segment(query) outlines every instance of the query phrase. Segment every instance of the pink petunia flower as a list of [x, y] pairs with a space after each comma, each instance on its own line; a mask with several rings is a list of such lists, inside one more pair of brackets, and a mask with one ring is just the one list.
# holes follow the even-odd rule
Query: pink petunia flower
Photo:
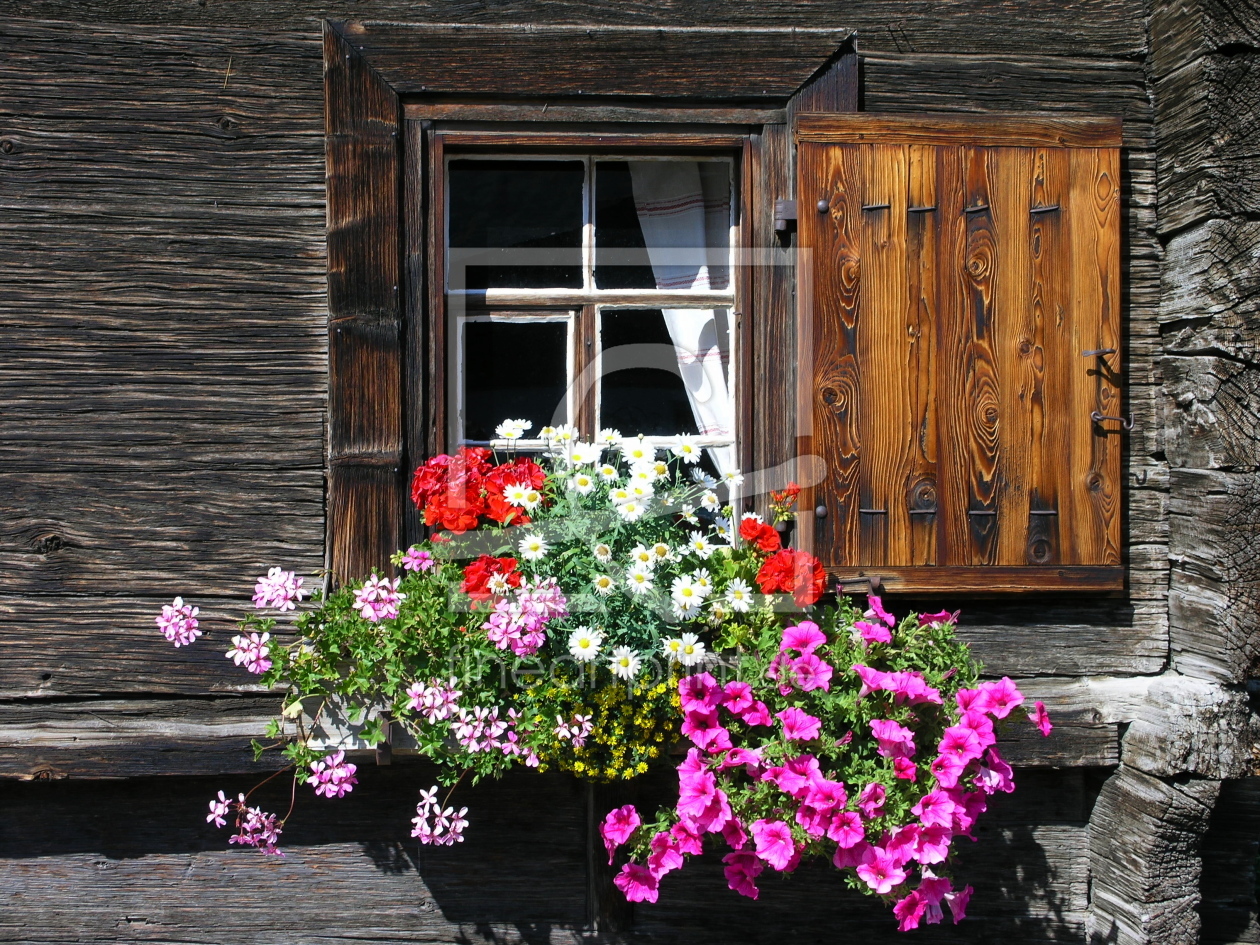
[[926, 827], [919, 832], [914, 857], [917, 862], [924, 865], [944, 862], [948, 856], [950, 846], [953, 836], [952, 828], [948, 827]]
[[790, 707], [775, 714], [783, 725], [784, 738], [793, 741], [805, 741], [814, 739], [818, 737], [821, 729], [821, 721], [817, 718], [808, 714], [796, 707]]
[[878, 755], [890, 758], [911, 758], [916, 750], [913, 731], [892, 720], [878, 719], [869, 723], [878, 743]]
[[621, 871], [614, 879], [614, 883], [623, 893], [629, 902], [656, 902], [658, 897], [658, 878], [649, 867], [631, 862], [624, 865]]
[[1048, 737], [1053, 729], [1049, 716], [1042, 701], [1037, 701], [1033, 712], [1028, 713], [1029, 720], [1035, 724], [1041, 732], [1044, 737]]
[[829, 692], [829, 685], [833, 672], [832, 667], [811, 652], [791, 661], [790, 667], [800, 690], [807, 692], [817, 689]]
[[743, 826], [738, 819], [732, 816], [721, 829], [724, 841], [734, 850], [740, 850], [747, 844], [748, 836]]
[[999, 680], [982, 683], [980, 687], [986, 694], [988, 705], [987, 710], [996, 718], [1005, 718], [1010, 711], [1023, 703], [1024, 697], [1014, 683], [1007, 676]]
[[688, 821], [682, 820], [672, 826], [669, 832], [675, 841], [680, 852], [689, 855], [700, 855], [703, 851], [703, 834], [695, 829]]
[[955, 696], [957, 704], [961, 712], [965, 713], [970, 711], [987, 712], [989, 707], [987, 693], [981, 689], [959, 689]]
[[859, 795], [858, 806], [867, 819], [872, 819], [882, 814], [886, 798], [886, 790], [882, 784], [873, 783], [866, 786]]
[[651, 851], [647, 860], [647, 866], [658, 879], [671, 871], [681, 868], [684, 864], [684, 858], [677, 840], [667, 831], [662, 831], [655, 834], [650, 841]]
[[945, 900], [950, 908], [955, 926], [966, 916], [966, 909], [974, 889], [969, 885], [962, 890], [944, 895]]
[[727, 710], [738, 716], [752, 708], [755, 700], [752, 687], [749, 683], [741, 681], [733, 681], [726, 684], [724, 688], [724, 705]]
[[951, 612], [943, 611], [931, 614], [923, 614], [919, 616], [918, 620], [920, 627], [942, 626], [955, 623], [957, 621], [960, 611]]
[[681, 700], [681, 708], [685, 711], [707, 711], [723, 704], [725, 694], [723, 689], [709, 672], [704, 672], [679, 679], [678, 687]]
[[907, 874], [886, 852], [877, 847], [871, 847], [873, 855], [868, 860], [857, 867], [857, 873], [877, 894], [886, 895], [906, 880]]
[[865, 831], [859, 813], [852, 811], [839, 811], [833, 815], [831, 822], [827, 829], [826, 836], [837, 843], [840, 848], [845, 849], [851, 848], [865, 841]]
[[909, 759], [904, 757], [897, 757], [893, 759], [894, 773], [895, 778], [917, 782], [918, 766]]
[[787, 824], [781, 821], [760, 819], [751, 825], [750, 831], [754, 840], [756, 855], [777, 870], [782, 871], [789, 865], [796, 851], [790, 828]]
[[847, 847], [840, 844], [833, 856], [833, 865], [840, 869], [858, 866], [873, 857], [873, 847], [864, 840]]
[[932, 791], [922, 797], [910, 810], [918, 817], [925, 826], [950, 827], [953, 822], [953, 816], [955, 805], [943, 791]]
[[868, 645], [879, 643], [890, 643], [892, 638], [889, 629], [881, 623], [859, 620], [854, 623], [854, 628], [858, 633], [861, 639]]
[[767, 706], [762, 701], [756, 701], [751, 708], [741, 713], [740, 718], [747, 726], [769, 726], [773, 724], [773, 719]]
[[884, 837], [880, 845], [897, 866], [903, 866], [912, 860], [918, 844], [919, 837], [923, 828], [921, 824], [915, 823], [909, 823], [893, 831]]
[[176, 647], [190, 644], [202, 635], [197, 617], [200, 609], [184, 603], [181, 597], [176, 597], [172, 604], [163, 606], [161, 614], [155, 618], [158, 627], [166, 639]]
[[976, 786], [986, 794], [992, 794], [998, 791], [1009, 793], [1013, 792], [1015, 788], [1012, 769], [1002, 758], [995, 747], [989, 747], [975, 779]]
[[898, 920], [898, 930], [904, 932], [917, 929], [927, 908], [927, 902], [917, 889], [894, 904], [893, 913]]
[[692, 740], [696, 746], [712, 754], [723, 752], [732, 747], [729, 732], [720, 724], [717, 709], [712, 709], [706, 712], [689, 711], [684, 714], [684, 719], [681, 729], [682, 734]]
[[929, 771], [943, 788], [952, 788], [956, 786], [967, 764], [953, 755], [942, 754], [933, 760], [929, 766]]
[[826, 643], [826, 638], [815, 622], [803, 619], [798, 625], [785, 628], [780, 647], [781, 652], [794, 648], [802, 654], [812, 654], [817, 647]]
[[756, 877], [764, 870], [763, 861], [752, 851], [738, 851], [723, 856], [724, 874], [730, 888], [741, 895], [756, 900], [760, 894], [755, 882]]
[[964, 764], [980, 756], [984, 749], [979, 738], [973, 730], [958, 725], [947, 728], [938, 747], [940, 754], [952, 756]]
[[641, 818], [632, 803], [609, 811], [600, 827], [600, 833], [609, 855], [609, 864], [612, 864], [616, 849], [627, 842], [630, 837], [641, 824]]
[[869, 607], [864, 616], [868, 618], [874, 618], [880, 620], [890, 628], [896, 625], [896, 620], [894, 616], [883, 608], [881, 597], [874, 595], [868, 595], [868, 603]]
[[858, 695], [859, 700], [872, 692], [883, 689], [888, 676], [885, 672], [859, 664], [854, 664], [851, 668], [859, 677], [862, 681], [862, 686]]

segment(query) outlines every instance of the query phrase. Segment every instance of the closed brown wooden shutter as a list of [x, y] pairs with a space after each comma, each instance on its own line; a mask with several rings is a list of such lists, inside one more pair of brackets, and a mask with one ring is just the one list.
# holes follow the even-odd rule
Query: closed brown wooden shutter
[[889, 590], [979, 593], [1060, 588], [1121, 589], [1120, 490], [1122, 423], [1093, 416], [1120, 416], [1119, 120], [1103, 119], [983, 118], [811, 114], [798, 116], [799, 301], [803, 384], [803, 446], [822, 459], [828, 473], [802, 508], [817, 510], [812, 522], [815, 551], [841, 581], [878, 575]]

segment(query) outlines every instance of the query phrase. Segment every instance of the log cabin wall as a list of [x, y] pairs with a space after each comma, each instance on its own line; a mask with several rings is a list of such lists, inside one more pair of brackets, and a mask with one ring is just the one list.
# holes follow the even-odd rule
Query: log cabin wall
[[[264, 568], [279, 562], [309, 575], [324, 565], [327, 295], [321, 18], [429, 22], [840, 27], [858, 31], [865, 111], [1106, 113], [1123, 117], [1124, 312], [1128, 407], [1137, 421], [1126, 448], [1125, 522], [1130, 588], [1123, 598], [1060, 597], [963, 602], [963, 630], [991, 674], [1008, 674], [1052, 709], [1058, 729], [1047, 744], [1018, 745], [1022, 788], [996, 807], [961, 868], [979, 888], [966, 926], [918, 933], [928, 941], [1192, 942], [1256, 941], [1251, 873], [1257, 821], [1244, 690], [1254, 671], [1257, 535], [1257, 218], [1256, 109], [1260, 80], [1256, 10], [1221, 2], [900, 0], [600, 4], [552, 0], [513, 3], [79, 0], [8, 0], [0, 31], [0, 731], [0, 876], [11, 897], [0, 915], [0, 941], [310, 942], [314, 939], [575, 942], [596, 915], [648, 942], [776, 942], [852, 933], [874, 942], [896, 938], [891, 919], [820, 872], [769, 885], [756, 905], [735, 898], [712, 863], [667, 882], [660, 904], [616, 916], [590, 863], [586, 791], [560, 778], [517, 777], [466, 795], [479, 820], [462, 848], [417, 853], [407, 822], [424, 766], [366, 767], [362, 789], [340, 803], [308, 799], [286, 832], [288, 859], [276, 863], [232, 849], [202, 822], [206, 797], [247, 788], [258, 775], [246, 747], [275, 708], [221, 657], [225, 632]], [[154, 631], [153, 614], [179, 592], [199, 603], [211, 640], [175, 651]], [[637, 789], [646, 798], [669, 788], [657, 780]]]

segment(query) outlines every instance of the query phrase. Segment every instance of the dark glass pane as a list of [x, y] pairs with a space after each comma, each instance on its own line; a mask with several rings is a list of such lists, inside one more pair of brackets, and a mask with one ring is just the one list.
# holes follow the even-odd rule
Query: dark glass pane
[[[456, 160], [449, 163], [449, 245], [452, 251], [448, 287], [453, 289], [520, 288], [582, 288], [581, 252], [584, 164], [576, 161]], [[492, 258], [504, 249], [524, 251], [515, 258]], [[487, 249], [487, 254], [468, 254], [468, 249]]]
[[595, 283], [599, 289], [637, 288], [726, 290], [730, 284], [731, 164], [723, 161], [678, 161], [598, 161], [595, 166]]
[[595, 278], [596, 286], [601, 289], [638, 288], [656, 289], [656, 285], [635, 207], [629, 163], [602, 161], [597, 163], [595, 179], [596, 263]]
[[466, 439], [486, 441], [493, 438], [495, 427], [505, 419], [528, 419], [534, 424], [527, 436], [536, 436], [540, 428], [557, 422], [557, 407], [561, 408], [559, 420], [567, 423], [567, 411], [564, 407], [568, 383], [568, 325], [562, 322], [471, 322], [464, 325], [464, 435]]
[[602, 371], [600, 382], [599, 426], [615, 428], [627, 435], [661, 436], [697, 433], [697, 427], [683, 381], [678, 371], [676, 351], [660, 309], [642, 310], [606, 310], [601, 313], [601, 338]]

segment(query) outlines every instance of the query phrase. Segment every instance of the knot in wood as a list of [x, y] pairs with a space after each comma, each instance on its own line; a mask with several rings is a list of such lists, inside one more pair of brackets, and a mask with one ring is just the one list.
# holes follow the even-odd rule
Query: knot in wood
[[0, 142], [0, 152], [7, 154], [12, 154], [16, 147], [14, 142], [10, 139], [5, 139]]
[[53, 534], [38, 536], [32, 543], [33, 548], [37, 554], [43, 555], [47, 555], [57, 551], [64, 547], [64, 541], [60, 536]]

